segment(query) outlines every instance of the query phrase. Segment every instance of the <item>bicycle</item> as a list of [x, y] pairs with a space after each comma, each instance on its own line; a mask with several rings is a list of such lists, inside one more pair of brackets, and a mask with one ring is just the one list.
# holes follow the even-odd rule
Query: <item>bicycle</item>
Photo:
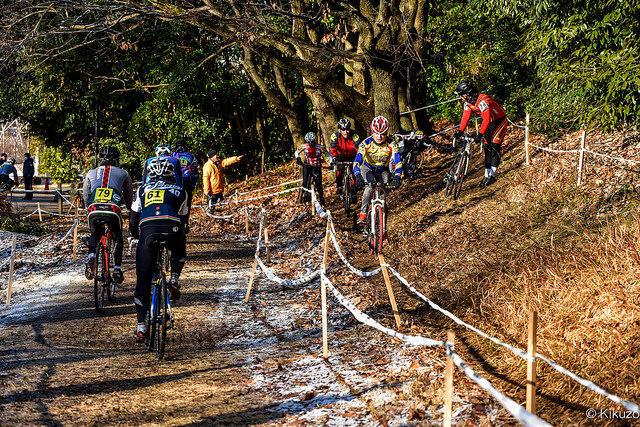
[[165, 271], [168, 271], [169, 258], [166, 246], [166, 242], [159, 241], [158, 244], [159, 255], [157, 259], [153, 279], [153, 286], [151, 298], [151, 303], [147, 315], [147, 329], [148, 333], [147, 342], [147, 350], [152, 351], [155, 349], [157, 360], [163, 360], [165, 352], [166, 331], [172, 327], [173, 323], [173, 317], [168, 289], [168, 284]]
[[419, 165], [421, 166], [424, 158], [424, 150], [428, 149], [430, 151], [435, 147], [434, 143], [430, 141], [429, 137], [425, 135], [420, 131], [413, 131], [407, 134], [401, 133], [394, 134], [393, 137], [397, 142], [398, 151], [401, 157], [403, 166], [403, 178], [409, 178], [414, 176]]
[[112, 234], [109, 228], [106, 224], [101, 224], [102, 232], [94, 259], [93, 271], [94, 281], [94, 303], [97, 312], [102, 314], [106, 298], [110, 301], [114, 300], [116, 283], [112, 276], [111, 267], [111, 261], [114, 251], [114, 243], [112, 238]]
[[344, 169], [343, 179], [342, 177], [343, 183], [342, 187], [343, 189], [343, 196], [344, 210], [346, 215], [350, 215], [351, 204], [353, 204], [355, 197], [355, 176], [353, 172], [353, 162], [346, 162], [339, 161], [335, 162], [336, 170], [336, 174], [338, 166], [346, 166]]
[[452, 164], [444, 179], [445, 185], [445, 197], [452, 195], [454, 200], [458, 198], [467, 175], [470, 157], [471, 157], [471, 144], [475, 138], [467, 134], [463, 134], [460, 138], [453, 138], [453, 146], [456, 147], [461, 146], [460, 150], [456, 155]]
[[363, 233], [368, 239], [370, 252], [376, 256], [382, 252], [383, 245], [386, 238], [386, 189], [393, 188], [390, 184], [380, 183], [366, 184], [374, 187], [371, 194], [371, 200], [367, 212], [367, 218], [365, 222], [365, 226]]

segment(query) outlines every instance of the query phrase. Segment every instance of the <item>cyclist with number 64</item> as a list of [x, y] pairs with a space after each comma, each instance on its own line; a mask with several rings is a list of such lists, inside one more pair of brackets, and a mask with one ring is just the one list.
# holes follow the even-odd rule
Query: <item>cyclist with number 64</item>
[[186, 259], [186, 226], [188, 222], [188, 211], [187, 192], [175, 182], [175, 166], [168, 156], [152, 158], [147, 165], [149, 181], [139, 188], [131, 208], [130, 229], [131, 235], [139, 240], [136, 253], [136, 271], [137, 279], [134, 300], [137, 317], [137, 328], [135, 334], [135, 342], [143, 343], [148, 333], [146, 321], [147, 311], [150, 303], [151, 285], [160, 247], [160, 242], [164, 242], [170, 253], [171, 275], [168, 286], [172, 301], [180, 298], [180, 288], [178, 280]]
[[[363, 192], [361, 208], [357, 223], [360, 225], [365, 222], [373, 188], [372, 184], [379, 183], [387, 184], [391, 183], [396, 188], [400, 186], [402, 171], [402, 161], [395, 144], [388, 136], [389, 124], [388, 120], [382, 116], [378, 116], [373, 119], [371, 126], [372, 135], [363, 141], [360, 145], [354, 163], [354, 172], [358, 186], [363, 186], [367, 184]], [[393, 180], [389, 171], [389, 164], [393, 158], [395, 166]]]
[[128, 173], [119, 167], [120, 152], [115, 146], [106, 146], [101, 148], [99, 152], [100, 160], [100, 166], [87, 172], [83, 185], [83, 199], [88, 212], [87, 217], [91, 234], [88, 241], [88, 258], [85, 265], [85, 275], [88, 280], [94, 279], [94, 260], [97, 246], [105, 225], [108, 227], [114, 237], [115, 245], [113, 277], [117, 283], [121, 283], [124, 279], [121, 267], [123, 246], [122, 225], [121, 211], [120, 207], [123, 201], [127, 208], [131, 207], [133, 196], [133, 183]]

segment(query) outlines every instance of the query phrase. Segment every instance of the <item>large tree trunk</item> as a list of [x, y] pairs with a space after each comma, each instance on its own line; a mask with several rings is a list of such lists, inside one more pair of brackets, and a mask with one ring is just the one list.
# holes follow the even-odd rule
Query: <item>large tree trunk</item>
[[390, 132], [395, 132], [399, 130], [399, 115], [397, 89], [397, 82], [391, 72], [384, 69], [371, 66], [370, 69], [372, 80], [372, 93], [374, 104], [375, 115], [381, 115], [388, 119], [390, 124]]
[[331, 133], [336, 129], [337, 123], [339, 118], [333, 105], [324, 95], [322, 91], [308, 85], [305, 92], [311, 101], [317, 116], [319, 129], [318, 132], [328, 149], [329, 149], [328, 145]]

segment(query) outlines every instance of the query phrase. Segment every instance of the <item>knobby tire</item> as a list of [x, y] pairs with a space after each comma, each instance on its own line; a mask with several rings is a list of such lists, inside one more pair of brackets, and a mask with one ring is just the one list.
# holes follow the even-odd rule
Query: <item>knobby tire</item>
[[453, 195], [454, 200], [458, 198], [461, 192], [462, 187], [466, 177], [466, 173], [469, 159], [467, 155], [463, 155], [460, 160], [456, 174], [456, 178]]
[[345, 215], [349, 215], [350, 211], [351, 199], [351, 194], [352, 190], [351, 185], [351, 177], [349, 173], [345, 170], [344, 174], [343, 183], [343, 187], [344, 207]]
[[[107, 295], [109, 301], [113, 301], [115, 297], [115, 291], [116, 283], [112, 275], [109, 273], [107, 280], [108, 280], [107, 289]], [[113, 260], [115, 251], [115, 244], [110, 240], [109, 247], [109, 260]], [[112, 265], [112, 262], [109, 263]]]
[[165, 352], [166, 333], [168, 321], [168, 307], [167, 300], [168, 296], [167, 289], [167, 281], [163, 279], [160, 289], [158, 305], [158, 309], [160, 320], [156, 323], [157, 327], [156, 334], [157, 343], [156, 348], [156, 355], [158, 360], [163, 360]]
[[381, 254], [384, 240], [385, 228], [385, 224], [384, 211], [383, 206], [376, 206], [374, 223], [376, 224], [376, 229], [375, 233], [376, 239], [376, 244], [375, 248], [376, 254]]
[[106, 275], [105, 266], [105, 252], [102, 244], [98, 244], [98, 252], [94, 258], [94, 302], [96, 310], [99, 314], [103, 312], [106, 290], [103, 284]]
[[[157, 302], [155, 306], [153, 303], [153, 297], [156, 292], [157, 287], [155, 285], [155, 275], [154, 278], [154, 284], [152, 290], [151, 303], [147, 315], [147, 329], [148, 333], [147, 342], [147, 351], [153, 351], [155, 343], [155, 327], [156, 311]], [[157, 295], [156, 298], [157, 301]]]

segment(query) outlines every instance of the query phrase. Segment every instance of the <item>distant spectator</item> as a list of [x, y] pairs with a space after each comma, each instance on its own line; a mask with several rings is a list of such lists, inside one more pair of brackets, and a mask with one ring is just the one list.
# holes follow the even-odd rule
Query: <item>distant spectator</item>
[[4, 153], [0, 154], [0, 165], [4, 164], [7, 160], [7, 153]]
[[214, 206], [223, 199], [224, 184], [223, 169], [224, 169], [242, 160], [245, 155], [235, 156], [223, 159], [219, 158], [217, 151], [212, 149], [208, 154], [209, 160], [204, 164], [203, 171], [203, 203], [207, 204], [209, 210], [213, 210]]
[[[14, 165], [16, 160], [12, 157], [0, 166], [0, 185], [7, 188], [9, 190], [14, 186], [19, 186], [19, 181], [17, 171]], [[14, 179], [12, 180], [9, 175], [13, 173]]]
[[29, 152], [24, 154], [23, 173], [23, 178], [26, 192], [24, 199], [27, 200], [32, 200], [34, 194], [28, 190], [33, 190], [33, 179], [35, 172], [34, 161]]

